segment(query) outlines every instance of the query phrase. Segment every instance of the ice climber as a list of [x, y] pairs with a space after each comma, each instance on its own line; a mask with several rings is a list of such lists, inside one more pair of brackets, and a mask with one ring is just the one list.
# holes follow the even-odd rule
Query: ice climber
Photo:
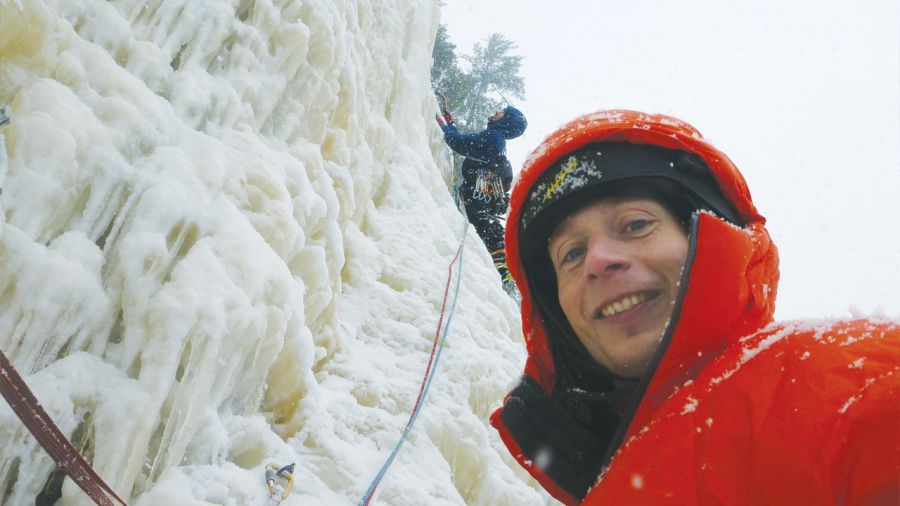
[[453, 151], [465, 157], [461, 168], [462, 176], [461, 195], [468, 219], [490, 252], [497, 269], [505, 283], [513, 283], [508, 275], [504, 245], [504, 229], [501, 219], [506, 213], [509, 201], [509, 191], [512, 180], [512, 168], [506, 156], [506, 140], [522, 136], [528, 124], [523, 113], [513, 106], [508, 106], [490, 117], [486, 129], [477, 133], [463, 134], [458, 131], [449, 112], [444, 111], [444, 115], [437, 118], [444, 133], [444, 140]]
[[523, 376], [490, 419], [513, 456], [549, 493], [566, 504], [611, 505], [879, 505], [900, 503], [900, 323], [874, 319], [772, 322], [779, 272], [777, 252], [741, 174], [727, 156], [706, 141], [693, 127], [675, 118], [620, 110], [600, 112], [578, 118], [547, 138], [530, 156], [513, 191], [505, 241], [509, 267], [523, 297], [521, 308], [528, 355]]

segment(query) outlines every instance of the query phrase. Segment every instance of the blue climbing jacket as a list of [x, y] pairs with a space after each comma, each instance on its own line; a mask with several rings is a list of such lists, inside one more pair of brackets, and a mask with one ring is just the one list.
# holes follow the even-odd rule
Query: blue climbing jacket
[[467, 134], [460, 133], [454, 124], [441, 125], [444, 135], [444, 140], [452, 150], [466, 158], [461, 168], [465, 187], [469, 188], [473, 187], [480, 171], [485, 170], [492, 172], [501, 178], [504, 187], [508, 192], [512, 179], [512, 168], [505, 154], [506, 140], [516, 138], [523, 134], [527, 126], [527, 121], [523, 113], [513, 106], [507, 106], [504, 110], [504, 116], [496, 122], [489, 122], [486, 129], [477, 133]]

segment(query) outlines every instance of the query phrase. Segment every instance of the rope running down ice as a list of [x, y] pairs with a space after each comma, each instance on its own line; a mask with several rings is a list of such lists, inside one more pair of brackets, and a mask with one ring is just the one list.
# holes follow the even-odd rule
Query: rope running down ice
[[[447, 335], [458, 298], [463, 264], [463, 254], [469, 223], [464, 211], [463, 218], [465, 223], [461, 240], [455, 255], [448, 267], [448, 274], [437, 328], [430, 357], [419, 393], [414, 405], [411, 415], [399, 440], [357, 506], [367, 506], [373, 497], [376, 489], [384, 475], [390, 466], [411, 431], [432, 382]], [[453, 300], [447, 318], [446, 326], [443, 327], [443, 335], [441, 332], [449, 290], [453, 274], [453, 265], [459, 260], [457, 275], [453, 296]]]

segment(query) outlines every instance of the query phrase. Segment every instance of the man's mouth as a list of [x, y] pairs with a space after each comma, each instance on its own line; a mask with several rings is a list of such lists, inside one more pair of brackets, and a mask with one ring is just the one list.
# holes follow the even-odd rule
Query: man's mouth
[[595, 314], [595, 318], [607, 318], [627, 311], [649, 300], [655, 299], [659, 294], [659, 292], [641, 292], [643, 293], [629, 295], [605, 305], [597, 310]]

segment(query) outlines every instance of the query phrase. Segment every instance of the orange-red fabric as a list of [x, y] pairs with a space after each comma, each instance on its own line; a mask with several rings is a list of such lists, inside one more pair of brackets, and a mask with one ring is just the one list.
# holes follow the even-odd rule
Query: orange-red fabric
[[900, 355], [900, 328], [895, 324], [858, 320], [847, 322], [799, 322], [774, 325], [726, 349], [687, 384], [657, 406], [648, 409], [629, 427], [629, 435], [600, 482], [588, 495], [583, 505], [721, 504], [726, 505], [900, 505], [900, 393], [898, 363]]
[[[616, 109], [578, 118], [547, 138], [528, 159], [513, 190], [506, 236], [507, 262], [523, 296], [521, 308], [528, 357], [524, 372], [550, 393], [555, 385], [555, 367], [542, 319], [532, 301], [519, 254], [518, 236], [521, 208], [531, 186], [554, 161], [590, 142], [617, 141], [656, 145], [696, 153], [706, 162], [726, 197], [734, 204], [747, 226], [741, 229], [704, 212], [699, 218], [696, 252], [681, 310], [672, 338], [628, 427], [624, 441], [602, 477], [584, 500], [584, 504], [829, 504], [900, 504], [900, 328], [896, 323], [868, 321], [772, 324], [778, 277], [778, 255], [741, 174], [727, 156], [708, 143], [694, 128], [674, 118]], [[513, 455], [553, 496], [567, 504], [578, 503], [524, 456], [496, 411], [491, 420]]]

